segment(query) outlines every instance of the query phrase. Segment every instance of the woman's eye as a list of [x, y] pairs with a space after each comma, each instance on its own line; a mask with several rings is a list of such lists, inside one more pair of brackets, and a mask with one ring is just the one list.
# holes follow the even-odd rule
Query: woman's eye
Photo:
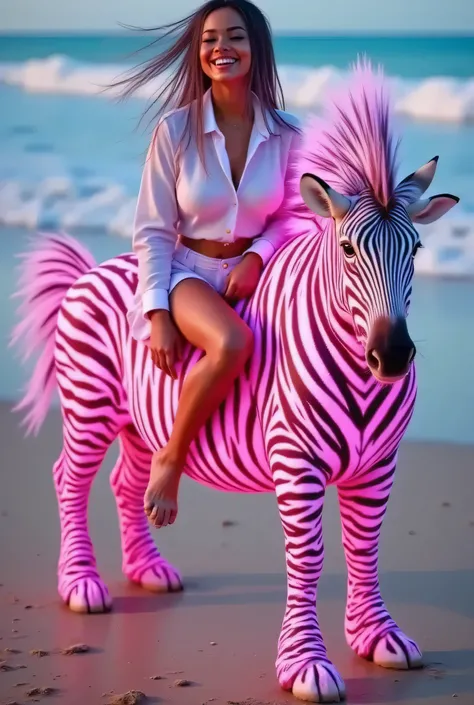
[[[242, 36], [236, 36], [234, 37], [229, 37], [229, 41], [240, 41], [245, 40], [246, 37]], [[209, 43], [214, 42], [217, 40], [214, 38], [207, 38], [202, 40], [202, 43]]]

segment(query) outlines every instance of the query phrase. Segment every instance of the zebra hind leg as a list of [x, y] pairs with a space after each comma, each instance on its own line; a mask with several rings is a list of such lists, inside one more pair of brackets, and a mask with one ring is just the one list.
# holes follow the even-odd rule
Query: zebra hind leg
[[122, 548], [122, 569], [125, 576], [131, 581], [152, 592], [165, 592], [178, 591], [182, 589], [181, 577], [178, 571], [161, 556], [150, 534], [149, 523], [143, 509], [143, 500], [149, 477], [152, 453], [141, 438], [133, 425], [129, 424], [122, 429], [119, 435], [120, 454], [111, 476], [111, 486], [116, 500], [119, 518]]
[[343, 542], [348, 571], [348, 583], [345, 628], [346, 641], [356, 654], [383, 667], [402, 670], [422, 667], [423, 657], [418, 645], [402, 631], [390, 615], [381, 597], [378, 574], [378, 549], [380, 532], [392, 485], [396, 459], [392, 457], [358, 480], [359, 484], [345, 485], [338, 488], [342, 525]]
[[54, 478], [58, 498], [61, 527], [61, 548], [58, 573], [60, 595], [71, 610], [78, 612], [104, 612], [111, 608], [112, 602], [107, 588], [98, 572], [87, 520], [88, 501], [91, 485], [111, 444], [128, 418], [117, 350], [115, 343], [119, 333], [111, 328], [106, 315], [87, 287], [82, 292], [78, 284], [64, 304], [58, 318], [54, 359], [63, 420], [63, 451], [54, 468]]
[[112, 603], [107, 587], [98, 574], [92, 542], [88, 530], [87, 512], [90, 489], [95, 476], [99, 469], [109, 446], [115, 438], [115, 432], [106, 426], [99, 427], [89, 426], [86, 412], [83, 417], [66, 413], [64, 419], [63, 435], [64, 439], [62, 452], [53, 469], [53, 476], [58, 500], [61, 530], [61, 544], [58, 568], [58, 590], [62, 599], [72, 611], [82, 613], [97, 613], [110, 611]]

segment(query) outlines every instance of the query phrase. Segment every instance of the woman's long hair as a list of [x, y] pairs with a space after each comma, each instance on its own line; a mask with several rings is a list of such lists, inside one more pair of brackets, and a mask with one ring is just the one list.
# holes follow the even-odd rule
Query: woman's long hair
[[185, 133], [190, 137], [192, 130], [197, 140], [201, 157], [203, 153], [203, 127], [202, 104], [204, 94], [211, 85], [211, 79], [202, 72], [200, 61], [200, 48], [202, 31], [206, 18], [214, 11], [225, 7], [234, 9], [242, 16], [248, 33], [251, 50], [251, 62], [249, 88], [260, 100], [267, 129], [271, 130], [268, 120], [268, 114], [278, 123], [291, 129], [296, 129], [282, 118], [276, 111], [285, 107], [283, 94], [277, 71], [269, 22], [261, 10], [248, 0], [209, 0], [190, 15], [174, 23], [152, 28], [135, 28], [143, 31], [159, 33], [159, 37], [144, 48], [148, 49], [165, 41], [168, 45], [162, 52], [131, 70], [126, 77], [115, 81], [111, 87], [119, 89], [124, 98], [130, 97], [149, 82], [171, 69], [171, 75], [145, 111], [145, 115], [159, 103], [159, 108], [154, 117], [157, 121], [172, 106], [178, 108], [190, 105], [195, 101], [196, 110], [189, 110]]

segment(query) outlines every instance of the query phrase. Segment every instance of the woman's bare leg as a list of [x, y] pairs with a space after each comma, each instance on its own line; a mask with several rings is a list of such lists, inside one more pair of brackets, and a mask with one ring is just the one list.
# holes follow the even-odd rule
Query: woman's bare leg
[[174, 522], [177, 512], [177, 501], [179, 482], [190, 445], [200, 429], [229, 393], [235, 380], [241, 372], [253, 349], [253, 334], [237, 313], [205, 282], [190, 278], [179, 283], [170, 295], [170, 307], [173, 318], [179, 330], [191, 344], [204, 351], [205, 355], [197, 362], [184, 381], [173, 429], [168, 444], [153, 456], [149, 483], [145, 495], [145, 510], [155, 527], [162, 527]]

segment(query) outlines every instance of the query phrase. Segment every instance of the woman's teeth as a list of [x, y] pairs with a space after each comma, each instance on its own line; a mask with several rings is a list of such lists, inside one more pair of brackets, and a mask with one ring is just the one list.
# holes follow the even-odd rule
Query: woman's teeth
[[236, 59], [232, 58], [220, 58], [222, 59], [217, 59], [213, 62], [216, 66], [229, 65], [236, 63]]

